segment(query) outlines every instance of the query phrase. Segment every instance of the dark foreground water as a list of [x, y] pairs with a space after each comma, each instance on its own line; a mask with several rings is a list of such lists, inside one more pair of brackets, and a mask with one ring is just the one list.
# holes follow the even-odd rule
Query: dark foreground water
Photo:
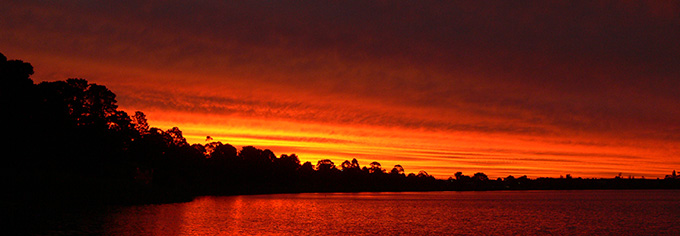
[[372, 193], [316, 193], [215, 197], [202, 197], [187, 203], [166, 204], [77, 210], [56, 214], [36, 222], [32, 232], [43, 234], [77, 235], [81, 234], [112, 235], [327, 235], [363, 235], [370, 234], [393, 235], [606, 235], [680, 235], [680, 190], [581, 190], [577, 191], [515, 191]]

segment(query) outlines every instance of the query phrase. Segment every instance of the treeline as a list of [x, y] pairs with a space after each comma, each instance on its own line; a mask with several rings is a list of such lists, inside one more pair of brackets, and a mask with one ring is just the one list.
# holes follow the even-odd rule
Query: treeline
[[356, 159], [344, 161], [338, 165], [329, 159], [302, 163], [295, 154], [277, 156], [271, 151], [248, 146], [238, 149], [231, 145], [218, 142], [189, 145], [177, 127], [167, 130], [150, 127], [142, 111], [131, 115], [118, 109], [114, 94], [104, 86], [90, 83], [82, 78], [35, 84], [30, 77], [33, 73], [32, 65], [19, 60], [9, 60], [0, 53], [0, 105], [3, 112], [3, 135], [5, 136], [1, 175], [5, 189], [2, 197], [11, 201], [99, 203], [132, 203], [182, 201], [201, 195], [314, 192], [473, 190], [524, 189], [639, 188], [678, 188], [678, 179], [674, 176], [663, 181], [613, 179], [609, 180], [565, 179], [530, 179], [523, 177], [491, 180], [481, 172], [468, 177], [460, 173], [447, 180], [436, 179], [424, 171], [407, 174], [399, 164], [388, 170], [377, 162], [361, 167]]
[[377, 161], [361, 168], [356, 159], [346, 161], [337, 167], [331, 160], [321, 160], [314, 164], [309, 162], [301, 163], [296, 154], [276, 156], [272, 151], [246, 146], [239, 150], [231, 145], [215, 142], [204, 145], [187, 143], [179, 128], [164, 130], [149, 126], [142, 111], [131, 115], [118, 109], [115, 94], [104, 86], [90, 83], [83, 79], [70, 79], [62, 81], [34, 83], [30, 77], [34, 72], [31, 64], [18, 60], [9, 60], [0, 53], [0, 76], [3, 83], [0, 99], [5, 121], [3, 125], [7, 139], [3, 143], [4, 152], [1, 176], [8, 191], [4, 191], [4, 199], [19, 199], [48, 201], [101, 202], [154, 202], [186, 200], [198, 195], [244, 194], [290, 192], [347, 191], [398, 191], [435, 189], [437, 181], [425, 172], [406, 175], [399, 165], [388, 174]]

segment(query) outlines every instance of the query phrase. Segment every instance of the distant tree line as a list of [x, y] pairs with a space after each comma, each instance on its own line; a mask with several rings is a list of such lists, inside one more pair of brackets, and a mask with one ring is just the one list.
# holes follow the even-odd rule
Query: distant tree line
[[362, 167], [356, 159], [346, 160], [338, 165], [329, 159], [320, 160], [315, 164], [308, 162], [302, 163], [295, 154], [277, 156], [270, 150], [247, 146], [240, 149], [217, 141], [206, 144], [188, 144], [178, 127], [167, 130], [150, 127], [144, 114], [138, 111], [132, 116], [118, 109], [115, 94], [104, 86], [90, 83], [83, 79], [69, 79], [62, 81], [34, 83], [30, 77], [33, 73], [33, 66], [20, 60], [9, 60], [0, 53], [0, 105], [3, 112], [3, 152], [1, 177], [5, 187], [3, 198], [12, 201], [119, 203], [134, 203], [184, 201], [200, 195], [215, 195], [314, 192], [483, 190], [528, 189], [648, 188], [680, 188], [679, 179], [674, 175], [663, 180], [621, 179], [542, 178], [531, 180], [525, 176], [491, 180], [482, 172], [467, 177], [460, 172], [447, 180], [436, 179], [424, 171], [406, 174], [402, 166], [396, 165], [390, 169], [384, 168], [378, 161]]

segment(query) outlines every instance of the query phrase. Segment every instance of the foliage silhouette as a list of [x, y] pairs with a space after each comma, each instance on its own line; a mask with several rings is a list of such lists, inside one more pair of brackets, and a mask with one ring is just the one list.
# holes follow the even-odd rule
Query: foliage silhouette
[[46, 204], [67, 203], [119, 204], [184, 201], [200, 195], [349, 191], [410, 191], [465, 190], [544, 189], [641, 188], [680, 188], [680, 178], [674, 173], [661, 180], [629, 179], [591, 179], [573, 178], [568, 174], [566, 179], [542, 178], [532, 180], [524, 176], [517, 178], [510, 176], [504, 179], [491, 180], [483, 173], [479, 172], [470, 177], [458, 172], [447, 180], [436, 179], [424, 171], [406, 174], [402, 165], [395, 165], [388, 173], [377, 160], [362, 168], [357, 159], [345, 160], [338, 166], [330, 159], [319, 160], [315, 166], [310, 162], [301, 163], [296, 154], [277, 156], [270, 150], [247, 146], [238, 149], [230, 144], [211, 142], [204, 145], [187, 143], [180, 129], [176, 127], [166, 130], [150, 127], [144, 112], [136, 111], [132, 117], [117, 108], [116, 95], [104, 86], [90, 83], [82, 78], [34, 84], [30, 77], [34, 68], [28, 63], [18, 60], [9, 60], [0, 53], [0, 108], [5, 111], [3, 127], [9, 139], [3, 142], [5, 153], [1, 174], [6, 190], [2, 197], [12, 202], [41, 202]]

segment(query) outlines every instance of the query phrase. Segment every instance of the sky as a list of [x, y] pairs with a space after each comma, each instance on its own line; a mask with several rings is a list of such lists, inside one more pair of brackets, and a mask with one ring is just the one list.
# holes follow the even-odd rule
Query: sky
[[680, 165], [680, 2], [667, 0], [639, 1], [205, 1], [3, 1], [0, 10], [0, 52], [10, 59], [22, 59], [35, 67], [34, 82], [80, 78], [106, 86], [117, 95], [118, 107], [129, 114], [144, 111], [151, 126], [167, 129], [178, 126], [190, 143], [206, 143], [206, 136], [239, 147], [250, 145], [279, 154], [297, 154], [303, 162], [330, 159], [337, 164], [356, 157], [362, 166], [377, 160], [387, 170], [400, 163], [408, 174], [423, 170], [442, 180], [460, 171], [467, 175], [482, 171], [492, 178], [509, 176], [554, 177], [569, 174], [575, 177], [611, 177], [618, 175], [661, 179]]

